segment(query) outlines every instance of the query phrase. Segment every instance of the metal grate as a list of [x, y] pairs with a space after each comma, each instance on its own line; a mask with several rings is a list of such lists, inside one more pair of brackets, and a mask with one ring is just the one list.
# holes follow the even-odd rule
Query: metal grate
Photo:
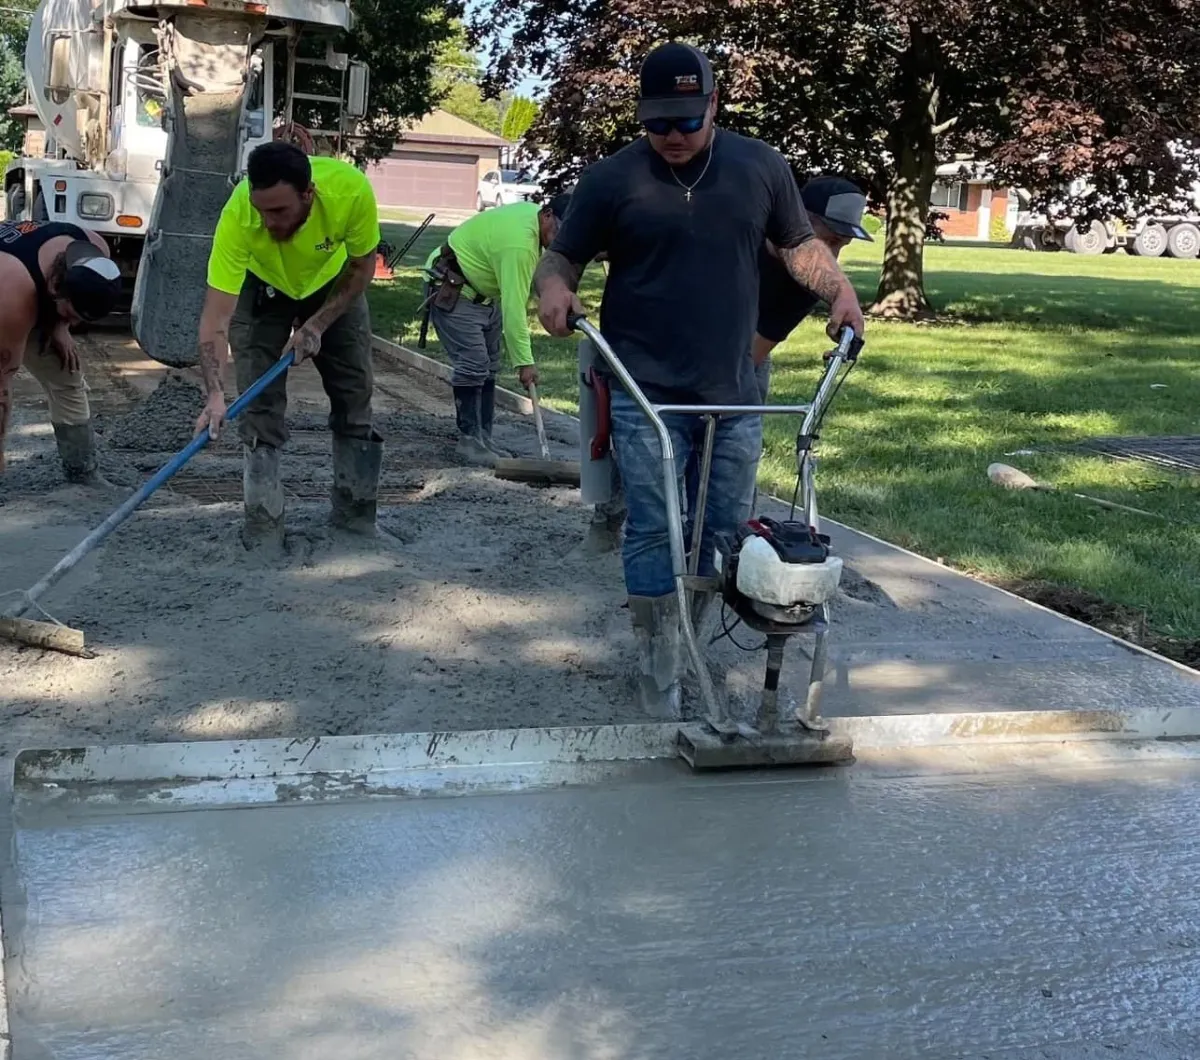
[[1200, 436], [1166, 436], [1162, 437], [1116, 437], [1091, 439], [1077, 444], [1077, 449], [1109, 456], [1116, 459], [1144, 462], [1171, 470], [1183, 472], [1200, 472]]

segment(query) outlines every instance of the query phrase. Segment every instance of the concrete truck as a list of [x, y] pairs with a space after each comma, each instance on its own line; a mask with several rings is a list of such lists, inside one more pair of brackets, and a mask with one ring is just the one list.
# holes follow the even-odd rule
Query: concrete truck
[[1200, 256], [1200, 184], [1195, 184], [1178, 210], [1131, 209], [1127, 214], [1081, 224], [1066, 216], [1050, 216], [1029, 211], [1027, 195], [1018, 214], [1013, 240], [1016, 245], [1031, 250], [1065, 250], [1084, 255], [1097, 255], [1123, 249], [1134, 255], [1146, 257], [1168, 256], [1183, 259], [1194, 259]]
[[[252, 148], [280, 134], [322, 141], [322, 149], [337, 151], [367, 107], [369, 69], [335, 49], [336, 36], [353, 25], [348, 0], [42, 0], [32, 17], [25, 59], [28, 90], [46, 132], [44, 158], [16, 158], [4, 172], [8, 217], [73, 222], [105, 235], [132, 285], [132, 324], [141, 345], [158, 360], [180, 366], [193, 363], [195, 330], [204, 288], [204, 267], [217, 217]], [[313, 132], [297, 127], [297, 107], [320, 120]]]

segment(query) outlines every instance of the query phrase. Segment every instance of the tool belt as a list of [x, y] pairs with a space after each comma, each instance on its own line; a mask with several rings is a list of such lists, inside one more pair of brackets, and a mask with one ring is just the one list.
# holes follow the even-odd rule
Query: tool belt
[[[431, 265], [428, 272], [431, 291], [429, 303], [443, 311], [449, 312], [453, 310], [469, 284], [451, 247], [446, 243], [440, 249], [438, 256]], [[487, 304], [491, 299], [471, 290], [472, 302], [478, 305]]]

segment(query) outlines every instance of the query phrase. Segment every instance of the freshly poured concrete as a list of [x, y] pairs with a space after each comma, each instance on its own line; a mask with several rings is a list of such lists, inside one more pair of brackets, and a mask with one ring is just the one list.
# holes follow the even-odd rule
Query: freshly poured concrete
[[[57, 618], [84, 630], [98, 657], [86, 661], [0, 645], [0, 752], [90, 744], [650, 722], [634, 694], [635, 649], [617, 556], [589, 559], [579, 551], [588, 516], [573, 489], [535, 489], [453, 465], [454, 423], [447, 384], [406, 369], [381, 351], [376, 368], [378, 422], [387, 439], [380, 520], [400, 544], [358, 547], [330, 536], [325, 524], [330, 466], [325, 397], [311, 364], [289, 374], [290, 413], [295, 434], [283, 457], [292, 546], [286, 558], [268, 561], [246, 553], [237, 535], [241, 464], [231, 440], [196, 457], [172, 487], [160, 491], [45, 603]], [[828, 526], [849, 570], [834, 606], [825, 710], [830, 717], [1005, 711], [1200, 707], [1197, 675], [1123, 646], [1102, 634], [846, 528]], [[0, 488], [0, 593], [26, 588], [116, 503], [105, 493], [63, 487], [40, 389], [20, 375], [7, 470]], [[86, 363], [103, 431], [131, 449], [102, 449], [107, 476], [136, 484], [170, 456], [138, 447], [176, 444], [196, 412], [151, 394], [165, 370], [107, 337], [88, 338]], [[761, 693], [764, 656], [742, 653], [725, 641], [711, 651], [741, 714], [751, 716]], [[529, 418], [501, 412], [496, 437], [512, 453], [537, 453]], [[792, 649], [784, 667], [783, 704], [803, 697], [806, 662]], [[556, 455], [569, 456], [578, 428], [557, 419], [549, 425]]]
[[622, 782], [517, 794], [192, 811], [123, 813], [119, 799], [97, 813], [21, 799], [16, 838], [18, 879], [29, 904], [6, 903], [15, 1058], [326, 1060], [608, 1060], [774, 1058], [1177, 1059], [1200, 1057], [1200, 890], [1200, 762], [1180, 760], [1147, 765], [962, 777], [934, 773], [908, 778], [840, 772], [697, 778], [670, 762], [630, 766]]

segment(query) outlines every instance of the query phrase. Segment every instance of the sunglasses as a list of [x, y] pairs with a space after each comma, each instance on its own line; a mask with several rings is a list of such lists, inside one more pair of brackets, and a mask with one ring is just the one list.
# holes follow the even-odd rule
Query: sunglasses
[[661, 136], [669, 135], [672, 130], [676, 130], [682, 134], [689, 135], [701, 131], [705, 121], [705, 116], [690, 118], [657, 118], [647, 119], [642, 122], [643, 126], [649, 133]]

